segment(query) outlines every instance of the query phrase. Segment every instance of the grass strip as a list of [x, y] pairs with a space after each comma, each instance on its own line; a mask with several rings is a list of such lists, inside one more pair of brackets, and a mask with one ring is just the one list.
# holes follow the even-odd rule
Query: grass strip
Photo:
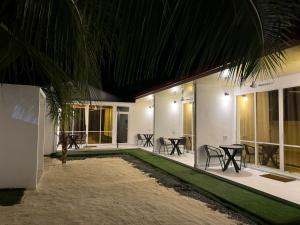
[[159, 156], [139, 149], [125, 149], [127, 150], [85, 151], [79, 151], [70, 153], [69, 156], [74, 156], [87, 157], [107, 155], [126, 154], [133, 156], [178, 178], [183, 181], [193, 185], [197, 189], [206, 196], [211, 198], [238, 212], [251, 217], [258, 223], [271, 224], [284, 224], [288, 225], [296, 224], [300, 224], [300, 208], [289, 204], [284, 203], [268, 196], [265, 196], [249, 189], [249, 188], [246, 189], [232, 183], [217, 178], [206, 173], [202, 173], [189, 167], [179, 164], [175, 162]]

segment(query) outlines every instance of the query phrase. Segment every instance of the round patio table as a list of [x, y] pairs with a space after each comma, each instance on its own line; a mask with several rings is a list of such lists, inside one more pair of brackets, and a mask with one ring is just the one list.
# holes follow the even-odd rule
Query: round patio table
[[[238, 173], [241, 168], [238, 165], [235, 159], [235, 157], [238, 151], [242, 151], [245, 148], [243, 147], [245, 146], [235, 145], [220, 145], [222, 146], [218, 146], [223, 149], [225, 153], [228, 157], [228, 159], [225, 164], [223, 170], [223, 171], [227, 170], [228, 167], [231, 161], [232, 161], [236, 172]], [[242, 154], [242, 152], [241, 152], [241, 156]], [[233, 151], [228, 151], [231, 150]]]

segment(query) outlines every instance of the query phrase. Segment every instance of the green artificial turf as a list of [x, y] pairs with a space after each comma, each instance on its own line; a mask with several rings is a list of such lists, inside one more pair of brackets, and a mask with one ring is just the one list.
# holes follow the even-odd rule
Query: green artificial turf
[[296, 204], [284, 202], [266, 195], [260, 193], [250, 188], [244, 188], [239, 185], [218, 178], [212, 175], [202, 172], [196, 170], [159, 156], [139, 149], [127, 149], [125, 150], [89, 151], [80, 151], [69, 153], [69, 156], [80, 156], [87, 157], [117, 154], [127, 154], [137, 158], [174, 176], [183, 181], [191, 184], [202, 193], [208, 197], [213, 199], [234, 210], [251, 217], [257, 222], [267, 224], [300, 224], [300, 207]]

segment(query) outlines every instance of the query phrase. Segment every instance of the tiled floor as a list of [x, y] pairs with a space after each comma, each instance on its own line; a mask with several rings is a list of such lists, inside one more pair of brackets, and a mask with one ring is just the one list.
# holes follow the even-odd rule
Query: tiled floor
[[[242, 171], [240, 173], [236, 173], [234, 169], [231, 166], [227, 171], [223, 172], [220, 167], [209, 167], [206, 171], [213, 174], [235, 182], [251, 187], [258, 190], [278, 197], [295, 203], [300, 205], [300, 179], [286, 183], [262, 177], [260, 175], [268, 173], [259, 170], [248, 168], [242, 168]], [[175, 154], [171, 156], [167, 154], [163, 153], [160, 155], [187, 165], [194, 167], [194, 153], [186, 153], [179, 156]], [[123, 144], [119, 144], [119, 149], [137, 148], [138, 147], [153, 153], [153, 147], [142, 147], [133, 145]], [[109, 149], [116, 148], [116, 145], [107, 145], [103, 146], [98, 146], [94, 148], [95, 150], [104, 149]], [[86, 149], [91, 150], [91, 147]]]
[[[233, 167], [228, 168], [225, 172], [221, 171], [221, 167], [209, 167], [206, 171], [213, 174], [235, 182], [251, 187], [258, 190], [275, 196], [295, 203], [300, 205], [300, 179], [293, 181], [284, 183], [279, 181], [274, 180], [262, 177], [260, 175], [268, 173], [259, 170], [248, 168], [242, 168], [241, 172], [236, 173]], [[164, 154], [160, 154], [163, 156], [174, 160], [190, 166], [194, 166], [194, 154], [190, 153], [185, 154], [180, 156], [176, 155], [172, 156]], [[144, 150], [153, 151], [149, 149], [145, 148]]]

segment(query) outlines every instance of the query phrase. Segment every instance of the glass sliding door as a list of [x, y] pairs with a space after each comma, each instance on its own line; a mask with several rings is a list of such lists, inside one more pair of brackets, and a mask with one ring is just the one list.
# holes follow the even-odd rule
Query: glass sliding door
[[89, 124], [88, 139], [88, 143], [91, 144], [95, 144], [112, 143], [112, 121], [113, 113], [112, 106], [90, 106], [89, 109]]
[[279, 168], [279, 118], [278, 95], [278, 89], [273, 91], [259, 92], [256, 93], [256, 140], [258, 148], [258, 164], [261, 165], [274, 168]]
[[101, 108], [101, 110], [100, 133], [100, 143], [112, 143], [112, 123], [113, 111], [111, 106], [105, 106]]
[[128, 141], [128, 114], [124, 113], [119, 113], [118, 117], [117, 130], [117, 143], [127, 143]]
[[192, 150], [193, 144], [193, 103], [183, 103], [183, 136], [186, 137], [187, 140], [186, 147], [187, 150]]
[[73, 122], [74, 120], [73, 131], [76, 132], [84, 132], [86, 131], [85, 116], [85, 109], [83, 105], [82, 107], [78, 107], [74, 108], [74, 118]]
[[283, 89], [283, 95], [284, 103], [283, 101], [284, 109], [284, 159], [285, 171], [293, 173], [300, 173], [300, 87], [295, 87], [291, 88]]
[[89, 119], [88, 136], [88, 144], [99, 144], [100, 142], [100, 107], [91, 105], [90, 107], [89, 105]]
[[254, 164], [255, 162], [255, 147], [254, 114], [254, 94], [244, 94], [246, 95], [237, 96], [236, 100], [237, 112], [236, 110], [237, 120], [237, 139], [239, 140], [241, 144], [245, 144], [246, 146], [246, 151], [242, 154], [244, 154], [243, 157], [245, 157], [246, 162]]
[[253, 142], [254, 142], [254, 95], [252, 94], [246, 94], [248, 95], [237, 96], [237, 121], [238, 129], [239, 133], [238, 133], [240, 141]]

